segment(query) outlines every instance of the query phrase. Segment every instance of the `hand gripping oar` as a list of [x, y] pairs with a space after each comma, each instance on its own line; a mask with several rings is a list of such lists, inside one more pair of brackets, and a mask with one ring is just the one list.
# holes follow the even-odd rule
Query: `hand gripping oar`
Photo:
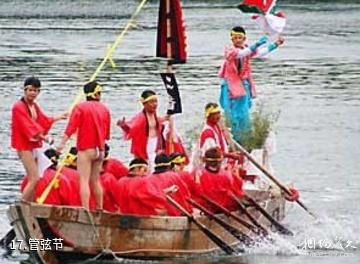
[[200, 196], [207, 202], [229, 217], [233, 218], [235, 220], [239, 223], [256, 234], [259, 235], [262, 233], [257, 227], [240, 218], [239, 216], [232, 212], [228, 210], [224, 207], [216, 202], [205, 195]]
[[[247, 195], [245, 195], [245, 197], [259, 212], [263, 214], [265, 218], [267, 218], [274, 227], [281, 233], [287, 235], [293, 235], [293, 232], [291, 231], [281, 224], [275, 219], [263, 208], [251, 197]], [[237, 199], [234, 200], [238, 201]]]
[[16, 236], [14, 228], [13, 228], [9, 230], [3, 238], [1, 238], [0, 243], [0, 247], [1, 247], [8, 250], [12, 248], [9, 247], [9, 245], [11, 242]]
[[261, 230], [262, 234], [266, 236], [268, 235], [268, 231], [250, 214], [242, 203], [238, 197], [236, 197], [233, 193], [231, 194], [232, 200], [233, 198], [242, 212], [243, 213], [248, 217], [253, 224]]
[[229, 245], [224, 241], [217, 235], [210, 230], [203, 224], [201, 223], [196, 219], [185, 209], [172, 198], [168, 195], [166, 193], [166, 197], [170, 204], [171, 204], [185, 215], [187, 216], [190, 221], [194, 222], [195, 225], [212, 241], [223, 250], [226, 254], [230, 255], [236, 253], [236, 251]]
[[254, 244], [254, 242], [252, 238], [251, 238], [236, 227], [233, 226], [226, 222], [218, 216], [214, 214], [204, 207], [195, 201], [190, 198], [186, 200], [195, 207], [197, 208], [210, 218], [209, 219], [213, 220], [221, 226], [227, 231], [241, 242], [245, 244], [245, 245], [249, 245]]
[[[235, 145], [251, 162], [260, 170], [271, 180], [282, 190], [287, 194], [291, 196], [292, 194], [288, 189], [288, 188], [281, 183], [269, 172], [251, 156], [251, 154], [246, 151], [242, 146], [233, 139], [232, 140]], [[317, 218], [315, 214], [310, 211], [298, 198], [296, 201], [305, 211], [306, 211], [312, 216], [316, 219]]]

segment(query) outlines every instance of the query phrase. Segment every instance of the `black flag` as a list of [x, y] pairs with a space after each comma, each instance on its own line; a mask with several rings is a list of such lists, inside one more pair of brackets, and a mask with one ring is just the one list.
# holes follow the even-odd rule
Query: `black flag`
[[182, 108], [180, 95], [177, 82], [174, 73], [160, 73], [162, 79], [165, 85], [169, 98], [167, 113], [167, 114], [171, 115], [173, 114], [182, 113]]

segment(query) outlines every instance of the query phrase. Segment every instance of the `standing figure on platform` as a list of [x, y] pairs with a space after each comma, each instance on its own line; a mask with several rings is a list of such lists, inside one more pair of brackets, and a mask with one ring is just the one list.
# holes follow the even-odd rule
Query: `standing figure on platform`
[[271, 43], [264, 47], [263, 45], [269, 40], [266, 36], [262, 37], [252, 45], [248, 46], [246, 42], [246, 34], [243, 27], [237, 26], [232, 29], [230, 34], [232, 43], [232, 46], [225, 48], [224, 61], [219, 72], [219, 76], [221, 79], [221, 83], [220, 106], [224, 109], [226, 117], [231, 123], [231, 131], [236, 141], [241, 142], [241, 134], [245, 133], [251, 129], [251, 123], [249, 111], [252, 105], [252, 98], [256, 98], [256, 91], [252, 75], [250, 60], [255, 57], [261, 57], [276, 49], [278, 46], [282, 45], [284, 41], [283, 37], [279, 37], [275, 42]]
[[40, 150], [43, 141], [50, 143], [50, 137], [47, 135], [54, 122], [67, 118], [68, 114], [65, 113], [55, 117], [50, 117], [44, 114], [40, 107], [35, 101], [40, 92], [41, 83], [39, 79], [35, 77], [28, 77], [24, 83], [24, 96], [13, 105], [11, 121], [11, 146], [16, 150], [21, 161], [26, 171], [26, 175], [28, 176], [28, 183], [22, 193], [22, 200], [27, 201], [33, 201], [35, 188], [40, 176], [37, 164], [37, 159], [41, 153]]
[[77, 166], [80, 176], [80, 195], [83, 208], [89, 209], [90, 193], [90, 187], [95, 196], [97, 210], [103, 208], [103, 191], [99, 179], [99, 175], [102, 168], [102, 163], [104, 158], [105, 146], [105, 141], [110, 139], [110, 125], [111, 121], [110, 112], [106, 106], [100, 102], [101, 98], [102, 87], [95, 81], [87, 83], [84, 87], [84, 93], [86, 97], [86, 101], [75, 106], [71, 114], [69, 122], [67, 126], [63, 137], [57, 149], [61, 152], [70, 136], [77, 131]]
[[131, 153], [137, 158], [148, 160], [150, 167], [153, 167], [155, 157], [158, 152], [164, 151], [165, 147], [165, 141], [162, 134], [164, 121], [168, 120], [168, 117], [163, 118], [159, 118], [156, 113], [158, 104], [157, 94], [151, 90], [144, 90], [141, 95], [140, 100], [143, 105], [143, 110], [136, 115], [128, 122], [124, 118], [118, 121], [117, 124], [124, 132], [126, 140], [131, 140]]

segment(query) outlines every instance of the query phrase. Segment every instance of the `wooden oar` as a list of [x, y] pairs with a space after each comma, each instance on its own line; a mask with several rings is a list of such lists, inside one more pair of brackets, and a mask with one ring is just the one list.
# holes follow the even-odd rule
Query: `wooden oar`
[[209, 219], [213, 220], [221, 226], [227, 231], [241, 242], [245, 244], [246, 245], [250, 245], [254, 244], [254, 242], [252, 238], [251, 238], [236, 227], [233, 226], [226, 222], [218, 216], [214, 214], [204, 207], [195, 201], [190, 198], [186, 200], [195, 207], [197, 208], [210, 218]]
[[232, 192], [231, 196], [237, 204], [240, 209], [250, 220], [254, 225], [260, 229], [263, 235], [267, 236], [268, 234], [268, 233], [267, 229], [262, 226], [247, 210], [238, 197], [236, 197]]
[[219, 204], [205, 195], [200, 196], [207, 202], [229, 217], [233, 218], [235, 220], [239, 223], [256, 234], [259, 235], [261, 234], [261, 231], [255, 226], [240, 218], [239, 216], [232, 212], [228, 210], [224, 207]]
[[[271, 180], [282, 190], [287, 194], [289, 195], [293, 195], [292, 194], [288, 189], [288, 188], [281, 183], [267, 170], [252, 157], [250, 153], [249, 153], [238, 143], [233, 139], [234, 140], [232, 140], [235, 145], [251, 162], [260, 170]], [[298, 198], [296, 201], [305, 211], [306, 211], [312, 216], [315, 218], [317, 218], [315, 214], [310, 211]]]
[[217, 235], [210, 230], [196, 219], [185, 209], [172, 198], [168, 195], [166, 193], [166, 197], [170, 204], [171, 204], [180, 211], [186, 216], [187, 216], [190, 221], [194, 222], [195, 225], [212, 241], [223, 250], [226, 254], [230, 255], [236, 253], [236, 251], [229, 245]]
[[245, 198], [260, 212], [264, 215], [264, 217], [268, 219], [273, 226], [281, 233], [287, 235], [294, 235], [292, 231], [291, 231], [281, 224], [275, 219], [263, 208], [251, 197], [247, 195], [245, 195]]
[[10, 249], [9, 245], [12, 241], [13, 240], [15, 239], [16, 235], [15, 230], [14, 232], [14, 228], [13, 228], [9, 230], [3, 238], [1, 238], [0, 243], [0, 247], [4, 248], [5, 249]]

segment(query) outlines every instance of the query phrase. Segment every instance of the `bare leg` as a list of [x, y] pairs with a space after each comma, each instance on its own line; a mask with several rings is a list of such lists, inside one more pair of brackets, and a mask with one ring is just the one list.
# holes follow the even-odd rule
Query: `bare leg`
[[91, 173], [92, 155], [91, 151], [92, 149], [89, 150], [81, 151], [78, 152], [78, 154], [77, 169], [79, 173], [80, 177], [79, 182], [80, 180], [80, 194], [82, 206], [86, 209], [89, 210], [90, 191], [89, 184], [90, 177]]
[[92, 162], [92, 169], [91, 173], [90, 184], [91, 188], [94, 193], [96, 202], [97, 209], [103, 210], [103, 189], [100, 180], [100, 174], [102, 167], [104, 152], [100, 152], [99, 158], [98, 156], [97, 159]]
[[25, 151], [18, 151], [18, 155], [22, 162], [28, 177], [28, 183], [24, 189], [22, 195], [22, 200], [28, 201], [30, 202], [34, 201], [34, 194], [37, 182], [38, 182], [39, 178], [38, 170], [36, 162], [34, 157], [32, 151], [27, 150]]

